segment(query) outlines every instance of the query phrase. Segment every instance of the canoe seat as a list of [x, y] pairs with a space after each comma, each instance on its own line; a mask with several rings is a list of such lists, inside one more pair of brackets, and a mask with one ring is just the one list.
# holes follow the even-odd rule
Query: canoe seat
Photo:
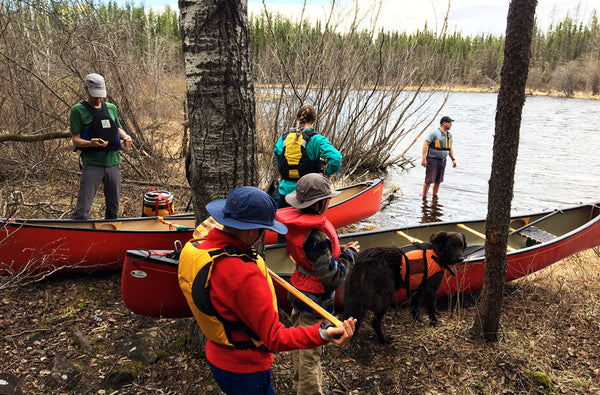
[[121, 222], [101, 222], [103, 223], [94, 222], [94, 229], [111, 230], [120, 230], [121, 228]]
[[[518, 234], [523, 236], [528, 239], [527, 246], [531, 245], [538, 244], [550, 241], [557, 237], [557, 236], [540, 228], [533, 226], [524, 229], [518, 232]], [[530, 241], [532, 242], [530, 245]]]

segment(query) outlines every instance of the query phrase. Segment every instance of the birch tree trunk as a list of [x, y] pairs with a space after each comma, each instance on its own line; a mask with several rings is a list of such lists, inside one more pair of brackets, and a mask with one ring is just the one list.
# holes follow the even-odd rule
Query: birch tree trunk
[[245, 185], [257, 186], [257, 162], [254, 90], [250, 57], [250, 46], [246, 0], [198, 0], [190, 1], [180, 0], [179, 4], [189, 112], [190, 126], [191, 182], [197, 223], [203, 221], [207, 216], [205, 205], [214, 199], [225, 198], [232, 189]]
[[487, 342], [497, 342], [501, 311], [503, 286], [506, 278], [506, 251], [516, 162], [517, 158], [522, 110], [525, 100], [525, 86], [528, 72], [535, 11], [537, 0], [512, 0], [508, 11], [504, 62], [501, 73], [501, 83], [497, 101], [492, 169], [489, 185], [488, 200], [488, 210], [486, 222], [485, 269], [482, 297], [470, 334]]

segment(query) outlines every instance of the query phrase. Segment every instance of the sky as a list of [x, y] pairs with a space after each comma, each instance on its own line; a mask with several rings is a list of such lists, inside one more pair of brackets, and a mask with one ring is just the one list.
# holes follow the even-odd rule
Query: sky
[[[390, 31], [402, 31], [411, 32], [423, 28], [426, 22], [429, 29], [438, 31], [450, 4], [448, 16], [448, 28], [450, 32], [457, 31], [465, 35], [475, 35], [489, 33], [496, 35], [505, 34], [509, 0], [382, 0], [382, 8], [377, 18], [377, 27]], [[573, 18], [588, 23], [594, 10], [600, 11], [600, 0], [538, 0], [535, 19], [544, 32], [549, 27], [550, 23], [563, 20], [567, 14]], [[370, 19], [375, 15], [374, 0], [336, 0], [336, 15], [340, 24], [348, 24], [353, 18], [354, 5], [358, 4], [359, 9], [365, 20], [363, 27], [371, 27]], [[293, 19], [299, 18], [302, 10], [303, 0], [264, 0], [268, 11], [272, 13], [278, 12]], [[324, 20], [331, 7], [331, 0], [306, 0], [305, 17]], [[178, 8], [176, 0], [116, 0], [120, 2], [132, 1], [136, 5], [143, 5], [147, 8], [170, 6], [173, 10]], [[250, 14], [258, 14], [264, 9], [263, 0], [248, 0], [248, 9]]]

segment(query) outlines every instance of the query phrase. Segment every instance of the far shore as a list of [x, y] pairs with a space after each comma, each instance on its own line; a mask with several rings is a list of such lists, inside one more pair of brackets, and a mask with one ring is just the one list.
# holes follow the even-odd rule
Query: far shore
[[[498, 93], [499, 89], [499, 86], [482, 87], [477, 87], [460, 85], [456, 85], [451, 87], [429, 86], [425, 86], [420, 88], [421, 91], [441, 91], [460, 92], [483, 93]], [[527, 88], [526, 93], [527, 96], [542, 96], [560, 98], [565, 98], [591, 100], [600, 100], [600, 95], [593, 95], [589, 93], [580, 91], [575, 91], [573, 95], [569, 97], [565, 96], [564, 92], [553, 90], [546, 91], [538, 90], [534, 90]], [[269, 89], [275, 87], [267, 85], [258, 84], [254, 86], [259, 89]], [[257, 93], [257, 97], [265, 99], [272, 98], [269, 94], [262, 93]], [[418, 89], [417, 85], [402, 88], [407, 91], [414, 91]], [[385, 90], [391, 88], [379, 87], [378, 90]], [[368, 90], [372, 88], [364, 88]]]
[[[583, 99], [588, 100], [600, 100], [600, 95], [592, 95], [588, 93], [580, 91], [575, 91], [571, 97], [566, 97], [564, 92], [553, 90], [546, 91], [534, 90], [527, 88], [526, 91], [526, 96], [543, 96], [561, 98]], [[491, 93], [498, 93], [499, 89], [499, 86], [492, 86], [487, 88], [467, 86], [454, 86], [450, 87], [425, 87], [421, 88], [422, 91], [439, 90], [447, 90], [453, 92]], [[405, 90], [416, 90], [418, 87], [409, 87]]]

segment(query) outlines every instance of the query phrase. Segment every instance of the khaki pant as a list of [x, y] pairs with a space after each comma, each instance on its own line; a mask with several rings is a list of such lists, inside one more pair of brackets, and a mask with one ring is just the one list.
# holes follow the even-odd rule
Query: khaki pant
[[[321, 395], [322, 379], [321, 359], [323, 354], [324, 348], [323, 346], [312, 349], [304, 349], [292, 351], [293, 368], [294, 368], [293, 384], [298, 395]], [[305, 315], [293, 308], [291, 318], [294, 326], [310, 326], [323, 321], [321, 317]]]

